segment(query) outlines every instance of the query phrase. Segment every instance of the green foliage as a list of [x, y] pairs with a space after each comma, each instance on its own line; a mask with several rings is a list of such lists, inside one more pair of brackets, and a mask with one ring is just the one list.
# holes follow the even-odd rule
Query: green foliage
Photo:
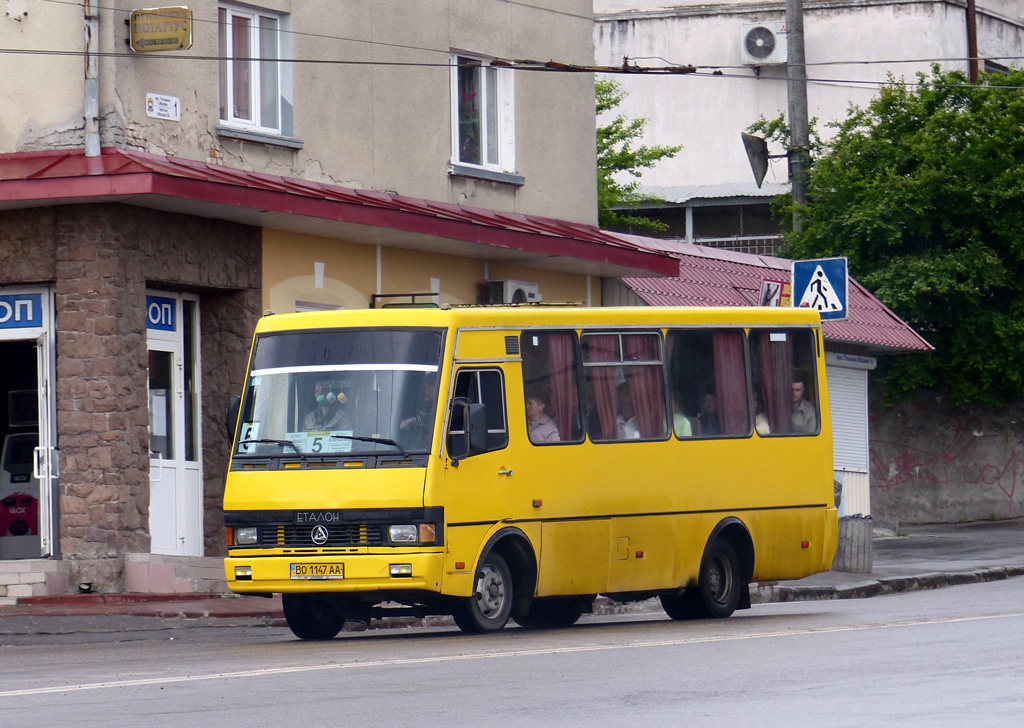
[[[640, 216], [615, 212], [613, 208], [636, 208], [642, 203], [658, 199], [637, 192], [643, 169], [651, 168], [661, 159], [674, 157], [683, 146], [658, 145], [633, 147], [634, 142], [642, 136], [647, 123], [645, 118], [628, 119], [619, 113], [609, 124], [597, 128], [597, 160], [599, 224], [603, 228], [618, 226], [632, 226], [651, 231], [659, 231], [668, 228], [664, 223]], [[626, 96], [617, 82], [610, 80], [598, 80], [595, 85], [597, 116], [615, 110]], [[617, 172], [633, 178], [626, 182], [616, 181]]]
[[943, 72], [936, 65], [930, 75], [919, 74], [917, 87], [891, 81], [867, 108], [852, 107], [846, 120], [834, 124], [837, 133], [811, 167], [803, 230], [787, 234], [784, 255], [796, 259], [847, 255], [851, 274], [937, 347], [933, 354], [887, 357], [881, 372], [888, 403], [911, 396], [920, 388], [946, 388], [956, 404], [971, 402], [994, 404], [1024, 396], [1024, 117], [1024, 72], [986, 76], [974, 86], [961, 71]]

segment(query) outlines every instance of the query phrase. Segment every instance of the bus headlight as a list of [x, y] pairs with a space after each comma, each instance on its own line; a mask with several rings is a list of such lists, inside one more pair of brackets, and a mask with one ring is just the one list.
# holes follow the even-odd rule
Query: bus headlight
[[239, 528], [235, 528], [235, 545], [254, 545], [258, 543], [258, 531], [257, 527], [241, 527]]
[[418, 536], [418, 529], [416, 525], [409, 524], [407, 525], [391, 525], [389, 528], [389, 540], [394, 543], [416, 543]]

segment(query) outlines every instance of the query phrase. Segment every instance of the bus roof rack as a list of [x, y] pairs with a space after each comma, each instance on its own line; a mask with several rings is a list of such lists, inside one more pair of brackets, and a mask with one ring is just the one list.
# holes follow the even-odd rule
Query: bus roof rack
[[[370, 309], [383, 308], [440, 308], [436, 300], [427, 301], [417, 300], [417, 298], [436, 298], [441, 294], [437, 292], [419, 293], [371, 294]], [[380, 303], [384, 299], [390, 299], [392, 298], [408, 298], [408, 301], [399, 301], [384, 303]]]

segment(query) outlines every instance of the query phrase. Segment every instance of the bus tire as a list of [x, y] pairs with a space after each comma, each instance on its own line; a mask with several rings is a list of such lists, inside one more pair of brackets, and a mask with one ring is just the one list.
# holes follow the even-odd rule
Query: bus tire
[[687, 620], [696, 619], [706, 616], [699, 601], [699, 595], [695, 589], [685, 589], [680, 592], [669, 594], [662, 594], [660, 598], [663, 609], [672, 620]]
[[457, 600], [453, 609], [453, 618], [459, 628], [464, 632], [476, 634], [498, 631], [505, 627], [510, 615], [514, 596], [513, 582], [510, 571], [503, 557], [493, 551], [484, 556], [476, 570], [472, 596]]
[[514, 617], [515, 621], [523, 627], [535, 629], [566, 628], [571, 626], [577, 622], [585, 610], [585, 605], [583, 599], [576, 597], [559, 598], [535, 599], [531, 604], [527, 614], [523, 617]]
[[705, 616], [712, 618], [727, 618], [738, 608], [742, 590], [744, 586], [739, 558], [734, 547], [728, 540], [717, 538], [705, 555], [698, 580], [700, 604]]
[[295, 636], [303, 640], [332, 640], [341, 630], [346, 620], [329, 597], [318, 594], [292, 594], [284, 593], [282, 597], [283, 612], [288, 626]]

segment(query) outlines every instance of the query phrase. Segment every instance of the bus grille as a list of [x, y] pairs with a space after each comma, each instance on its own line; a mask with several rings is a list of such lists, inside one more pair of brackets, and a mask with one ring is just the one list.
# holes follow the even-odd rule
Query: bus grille
[[325, 527], [328, 533], [328, 539], [323, 543], [313, 543], [312, 536], [313, 526], [280, 525], [260, 527], [260, 545], [267, 547], [283, 546], [294, 547], [373, 546], [384, 544], [383, 526], [378, 524], [333, 524]]

